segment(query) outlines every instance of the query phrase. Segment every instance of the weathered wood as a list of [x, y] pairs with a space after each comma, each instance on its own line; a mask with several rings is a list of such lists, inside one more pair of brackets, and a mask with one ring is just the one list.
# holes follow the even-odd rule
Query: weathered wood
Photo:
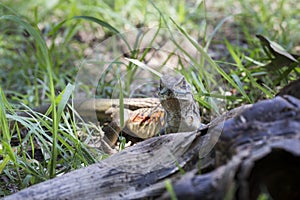
[[[130, 199], [135, 197], [152, 196], [157, 196], [163, 191], [164, 187], [163, 180], [167, 177], [178, 172], [178, 166], [183, 167], [189, 163], [192, 163], [198, 160], [197, 152], [199, 151], [201, 141], [200, 134], [196, 132], [189, 132], [185, 133], [171, 134], [159, 137], [152, 138], [129, 148], [106, 159], [101, 162], [79, 170], [72, 172], [60, 177], [38, 184], [5, 198], [8, 199]], [[161, 181], [163, 182], [158, 186], [150, 186]]]
[[[112, 108], [118, 108], [119, 106], [119, 99], [84, 99], [80, 100], [77, 100], [74, 102], [76, 111], [78, 111], [79, 112], [81, 117], [90, 119], [93, 118], [97, 119], [97, 118], [102, 121], [109, 120], [110, 122], [111, 118], [111, 113], [107, 113], [108, 110]], [[134, 110], [142, 108], [150, 108], [158, 106], [160, 103], [158, 98], [126, 98], [122, 101], [124, 101], [124, 107], [130, 109], [130, 110]]]
[[[265, 193], [269, 195], [274, 199], [299, 199], [300, 195], [299, 191], [300, 179], [300, 173], [299, 169], [300, 165], [300, 143], [299, 139], [282, 139], [270, 142], [268, 145], [250, 150], [246, 148], [237, 154], [226, 164], [209, 173], [202, 175], [198, 175], [196, 170], [187, 173], [175, 182], [173, 188], [178, 199], [203, 199], [208, 200], [229, 198], [227, 199], [241, 199], [246, 200], [251, 199], [256, 200], [261, 193]], [[171, 197], [166, 191], [160, 199], [168, 199]]]
[[[274, 199], [300, 199], [300, 194], [298, 188], [300, 184], [300, 112], [300, 101], [292, 97], [276, 97], [275, 99], [262, 101], [255, 104], [235, 118], [230, 119], [225, 122], [223, 132], [218, 142], [215, 147], [216, 155], [216, 169], [213, 171], [204, 175], [199, 175], [194, 171], [190, 172], [185, 175], [178, 181], [174, 182], [174, 189], [177, 196], [180, 199], [184, 197], [190, 199], [224, 199], [224, 197], [247, 200], [248, 199], [257, 199], [260, 193], [267, 193]], [[169, 194], [165, 193], [161, 199], [169, 199]]]
[[[300, 199], [298, 189], [300, 177], [299, 169], [300, 165], [300, 101], [292, 97], [277, 97], [271, 100], [262, 101], [249, 107], [238, 115], [232, 118], [225, 121], [220, 120], [200, 130], [193, 132], [171, 134], [152, 138], [137, 144], [98, 163], [33, 186], [5, 198], [6, 199], [128, 199], [155, 198], [168, 199], [169, 195], [165, 188], [165, 179], [171, 179], [175, 193], [179, 199], [221, 199], [233, 197], [240, 199], [256, 199], [261, 192], [269, 193], [275, 199]], [[203, 174], [199, 174], [199, 161], [202, 165], [201, 170]], [[186, 173], [181, 175], [180, 168], [184, 169]]]
[[[119, 99], [95, 99], [89, 98], [91, 99], [78, 99], [74, 100], [74, 106], [77, 112], [79, 112], [82, 117], [85, 118], [91, 119], [92, 118], [97, 119], [97, 118], [103, 121], [108, 120], [110, 120], [111, 116], [111, 114], [106, 112], [110, 109], [113, 108], [118, 108], [119, 106]], [[159, 99], [157, 98], [125, 98], [123, 99], [124, 103], [124, 107], [129, 109], [131, 110], [135, 110], [141, 108], [148, 108], [155, 107], [160, 104]], [[50, 106], [50, 104], [46, 105], [45, 105], [32, 109], [35, 111], [44, 114], [46, 113]], [[27, 112], [19, 112], [18, 114], [22, 116], [29, 116]], [[72, 103], [72, 101], [69, 102]]]

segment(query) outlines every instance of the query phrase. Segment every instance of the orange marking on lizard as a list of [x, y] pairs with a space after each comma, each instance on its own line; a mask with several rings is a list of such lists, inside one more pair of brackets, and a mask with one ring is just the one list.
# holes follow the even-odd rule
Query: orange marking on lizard
[[150, 123], [154, 121], [155, 122], [159, 121], [161, 118], [162, 117], [164, 116], [164, 112], [162, 111], [155, 111], [150, 114], [146, 114], [142, 112], [143, 113], [138, 113], [130, 117], [130, 122], [144, 123]]

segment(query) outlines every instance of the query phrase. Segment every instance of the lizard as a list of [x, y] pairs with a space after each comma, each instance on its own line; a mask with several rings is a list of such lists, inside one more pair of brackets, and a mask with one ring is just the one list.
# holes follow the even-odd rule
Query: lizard
[[[160, 85], [158, 94], [159, 100], [157, 98], [135, 99], [124, 99], [124, 104], [126, 108], [124, 110], [124, 126], [121, 128], [118, 104], [118, 99], [98, 99], [76, 100], [75, 103], [76, 110], [83, 116], [87, 118], [93, 113], [97, 112], [97, 117], [101, 119], [108, 119], [112, 121], [107, 125], [103, 126], [105, 146], [109, 146], [113, 147], [117, 140], [121, 130], [125, 133], [136, 138], [145, 139], [161, 134], [192, 131], [197, 129], [202, 125], [199, 111], [199, 107], [193, 96], [191, 86], [182, 75], [173, 76], [167, 75], [163, 75], [160, 79]], [[46, 105], [33, 110], [42, 113], [46, 113], [50, 105]], [[23, 116], [29, 115], [25, 112], [19, 114]]]
[[192, 91], [191, 86], [182, 75], [173, 76], [163, 75], [160, 80], [160, 86], [159, 97], [161, 104], [166, 112], [165, 119], [166, 123], [162, 131], [166, 133], [187, 132], [196, 130], [202, 126], [200, 115], [200, 110], [197, 101], [195, 101]]
[[143, 108], [132, 111], [128, 109], [124, 109], [124, 125], [121, 129], [119, 110], [111, 111], [107, 111], [112, 113], [112, 122], [106, 127], [103, 130], [111, 143], [116, 143], [118, 134], [122, 129], [124, 133], [137, 138], [146, 139], [156, 135], [180, 132], [186, 132], [193, 131], [201, 127], [202, 123], [201, 122], [199, 105], [195, 100], [192, 91], [191, 86], [182, 75], [171, 76], [169, 75], [163, 75], [160, 79], [160, 85], [158, 95], [159, 96], [160, 104], [152, 108]]

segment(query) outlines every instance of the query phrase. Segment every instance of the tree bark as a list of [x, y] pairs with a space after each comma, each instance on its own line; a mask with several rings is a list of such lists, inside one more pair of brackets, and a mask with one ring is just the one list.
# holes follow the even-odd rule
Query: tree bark
[[213, 122], [208, 126], [194, 132], [178, 133], [155, 137], [139, 143], [120, 152], [98, 163], [82, 169], [77, 170], [53, 179], [30, 187], [7, 197], [4, 199], [142, 199], [147, 198], [170, 199], [170, 194], [166, 191], [165, 182], [169, 179], [172, 183], [174, 192], [178, 199], [256, 199], [261, 193], [265, 193], [275, 199], [300, 199], [299, 187], [300, 183], [300, 100], [287, 96], [283, 97], [277, 97], [271, 100], [266, 100], [237, 111], [238, 115], [233, 114], [228, 116], [233, 118], [224, 117]]

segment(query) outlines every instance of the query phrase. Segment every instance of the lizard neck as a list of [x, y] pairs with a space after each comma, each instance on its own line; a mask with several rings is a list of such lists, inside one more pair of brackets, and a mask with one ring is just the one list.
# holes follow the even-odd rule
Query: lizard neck
[[[166, 131], [167, 133], [176, 132], [184, 132], [193, 131], [200, 127], [201, 126], [200, 115], [199, 107], [197, 102], [195, 101], [181, 100], [176, 99], [176, 100], [172, 99], [172, 101], [170, 98], [170, 102], [168, 99], [166, 102], [162, 102], [163, 107], [165, 108], [166, 114]], [[194, 98], [189, 98], [192, 99]]]

